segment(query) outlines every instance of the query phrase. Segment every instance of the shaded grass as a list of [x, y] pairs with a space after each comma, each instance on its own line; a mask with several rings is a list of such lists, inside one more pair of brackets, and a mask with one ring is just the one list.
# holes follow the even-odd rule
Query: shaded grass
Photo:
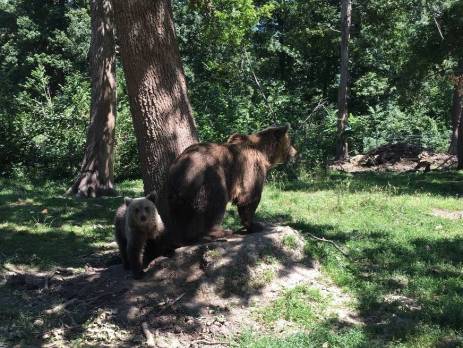
[[381, 173], [369, 172], [349, 174], [347, 173], [331, 173], [327, 175], [319, 176], [309, 176], [302, 179], [286, 182], [282, 182], [277, 185], [280, 189], [287, 191], [302, 191], [309, 192], [329, 190], [336, 188], [342, 188], [347, 185], [350, 192], [358, 192], [375, 190], [379, 188], [388, 190], [388, 192], [399, 195], [402, 194], [427, 193], [442, 196], [450, 196], [463, 195], [463, 172], [447, 171], [435, 171], [428, 173], [419, 172], [401, 173], [387, 172]]
[[[60, 183], [37, 183], [23, 182], [0, 179], [0, 269], [8, 264], [27, 268], [36, 271], [46, 271], [59, 267], [69, 267], [82, 268], [89, 263], [88, 255], [103, 251], [109, 242], [113, 242], [113, 228], [112, 223], [115, 211], [122, 202], [122, 195], [137, 196], [142, 195], [142, 186], [140, 181], [124, 182], [117, 187], [121, 196], [88, 200], [64, 196], [67, 185]], [[40, 346], [39, 341], [35, 341], [38, 333], [44, 331], [43, 327], [36, 326], [33, 318], [40, 318], [51, 304], [39, 301], [31, 305], [31, 292], [0, 285], [0, 346], [5, 343], [2, 339], [17, 343], [21, 346]], [[59, 303], [61, 299], [57, 298], [55, 302]]]
[[[81, 256], [100, 250], [103, 244], [113, 240], [113, 231], [112, 222], [115, 210], [122, 202], [121, 196], [88, 200], [64, 196], [66, 186], [58, 183], [47, 183], [40, 185], [28, 183], [13, 182], [5, 179], [0, 179], [0, 265], [7, 263], [21, 264], [46, 270], [56, 266], [67, 267], [79, 267], [85, 264]], [[141, 182], [126, 182], [119, 186], [120, 195], [138, 196], [142, 193]]]

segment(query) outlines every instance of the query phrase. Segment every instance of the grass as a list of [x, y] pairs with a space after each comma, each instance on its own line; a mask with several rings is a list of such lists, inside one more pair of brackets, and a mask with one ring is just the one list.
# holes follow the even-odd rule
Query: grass
[[250, 348], [308, 348], [331, 347], [346, 347], [369, 346], [366, 342], [363, 332], [359, 329], [340, 329], [334, 334], [331, 323], [327, 322], [318, 325], [310, 332], [300, 332], [289, 335], [283, 338], [266, 335], [258, 335], [248, 331], [243, 333], [239, 338], [237, 342], [238, 346]]
[[[113, 240], [113, 232], [112, 221], [115, 210], [122, 202], [122, 197], [101, 198], [90, 200], [80, 200], [64, 196], [66, 185], [54, 183], [47, 183], [41, 185], [17, 182], [0, 179], [0, 245], [1, 265], [8, 263], [27, 266], [47, 270], [57, 266], [64, 267], [81, 267], [86, 265], [81, 256], [101, 250], [103, 243]], [[142, 191], [141, 182], [127, 182], [120, 185], [119, 189], [122, 195], [140, 195]]]
[[372, 342], [379, 340], [377, 345], [408, 346], [435, 346], [443, 342], [462, 346], [463, 312], [463, 237], [461, 221], [432, 216], [432, 209], [439, 208], [453, 211], [462, 210], [463, 174], [446, 172], [426, 174], [367, 174], [347, 175], [333, 174], [326, 178], [270, 185], [265, 192], [259, 212], [260, 219], [283, 222], [301, 231], [333, 240], [349, 252], [350, 258], [345, 258], [329, 244], [316, 242], [308, 239], [308, 252], [320, 260], [324, 271], [338, 284], [354, 295], [360, 305], [358, 309], [366, 324], [364, 331]]
[[323, 309], [325, 309], [327, 300], [320, 293], [317, 289], [313, 289], [305, 285], [299, 285], [292, 289], [285, 291], [285, 293], [270, 306], [261, 309], [260, 314], [262, 320], [268, 324], [278, 321], [280, 319], [296, 323], [304, 327], [311, 327], [313, 324], [322, 314]]
[[[322, 178], [313, 178], [283, 183], [268, 183], [258, 210], [257, 219], [287, 224], [300, 231], [333, 240], [350, 254], [347, 259], [329, 244], [317, 242], [307, 237], [307, 253], [321, 262], [323, 272], [355, 298], [359, 315], [365, 324], [359, 327], [344, 327], [330, 318], [323, 318], [323, 306], [330, 306], [330, 301], [319, 297], [309, 288], [298, 289], [285, 294], [269, 307], [262, 309], [260, 317], [268, 326], [277, 318], [283, 318], [297, 327], [296, 332], [277, 336], [261, 333], [243, 332], [235, 343], [244, 347], [309, 347], [334, 346], [343, 347], [376, 346], [407, 347], [463, 347], [463, 232], [461, 220], [453, 220], [432, 216], [432, 210], [437, 208], [453, 211], [462, 210], [463, 174], [459, 172], [433, 172], [426, 174], [332, 174]], [[57, 183], [35, 184], [0, 180], [0, 264], [22, 265], [40, 270], [48, 270], [57, 267], [84, 267], [86, 260], [81, 256], [103, 250], [112, 237], [112, 216], [122, 197], [82, 200], [61, 196], [66, 187]], [[26, 308], [20, 311], [13, 306], [0, 310], [0, 327], [11, 321], [22, 327], [29, 325], [28, 316], [39, 308]], [[127, 181], [117, 186], [123, 195], [135, 196], [141, 194], [142, 186], [139, 181]], [[226, 227], [239, 228], [236, 209], [230, 209], [224, 223]], [[294, 240], [289, 239], [282, 242], [288, 247], [294, 244]], [[0, 297], [10, 290], [3, 286], [0, 290]], [[270, 270], [264, 281], [272, 278]]]
[[[72, 267], [83, 270], [87, 263], [86, 256], [104, 250], [107, 243], [113, 240], [113, 232], [112, 221], [115, 209], [122, 203], [122, 197], [102, 198], [91, 200], [80, 200], [62, 195], [67, 187], [61, 183], [41, 183], [41, 184], [0, 179], [0, 277], [5, 266], [12, 266], [39, 271], [47, 271], [59, 267]], [[50, 303], [38, 303], [30, 306], [31, 296], [27, 291], [12, 290], [0, 282], [0, 345], [9, 346], [4, 340], [23, 346], [37, 346], [32, 338], [40, 332], [45, 331], [43, 327], [36, 326], [36, 318], [41, 318], [45, 309], [49, 309]], [[142, 190], [141, 182], [125, 182], [118, 187], [122, 195], [138, 196]], [[56, 305], [62, 299], [56, 298]]]
[[321, 294], [319, 290], [306, 285], [299, 285], [294, 288], [287, 290], [276, 300], [271, 305], [258, 309], [258, 318], [270, 327], [278, 323], [284, 324], [284, 332], [282, 336], [256, 334], [249, 331], [243, 332], [237, 339], [237, 345], [243, 347], [292, 347], [352, 347], [367, 346], [367, 336], [359, 327], [340, 326], [336, 317], [331, 314], [327, 314], [327, 309], [333, 305], [331, 299]]

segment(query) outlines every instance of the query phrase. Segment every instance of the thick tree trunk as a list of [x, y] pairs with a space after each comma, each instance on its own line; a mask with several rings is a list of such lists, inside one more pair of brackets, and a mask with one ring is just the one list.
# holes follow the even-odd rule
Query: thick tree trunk
[[462, 97], [459, 84], [455, 84], [453, 94], [452, 110], [451, 114], [452, 122], [452, 131], [450, 144], [448, 152], [451, 154], [457, 154], [460, 122], [462, 115]]
[[341, 9], [341, 53], [340, 76], [340, 82], [338, 96], [338, 113], [337, 128], [336, 151], [336, 160], [345, 160], [348, 156], [348, 145], [345, 131], [347, 126], [348, 118], [348, 105], [347, 101], [348, 97], [348, 63], [349, 57], [348, 46], [350, 34], [352, 4], [351, 0], [342, 0]]
[[185, 78], [177, 44], [170, 0], [155, 0], [151, 1], [141, 0], [114, 0], [117, 32], [124, 71], [126, 79], [130, 104], [138, 146], [145, 193], [155, 191], [158, 196], [158, 208], [164, 219], [166, 213], [164, 191], [164, 186], [168, 170], [172, 162], [185, 148], [198, 141], [196, 129], [188, 97]]
[[91, 23], [92, 33], [90, 51], [90, 70], [92, 85], [90, 126], [88, 127], [86, 149], [79, 176], [67, 193], [87, 197], [92, 197], [104, 195], [111, 195], [115, 193], [113, 182], [113, 162], [114, 134], [116, 114], [116, 90], [115, 67], [115, 49], [113, 15], [111, 0], [91, 0]]

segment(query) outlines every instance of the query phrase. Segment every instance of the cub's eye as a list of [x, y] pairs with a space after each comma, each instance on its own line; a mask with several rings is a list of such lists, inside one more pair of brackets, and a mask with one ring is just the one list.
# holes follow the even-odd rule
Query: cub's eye
[[136, 208], [135, 210], [135, 214], [136, 212], [138, 214], [139, 212], [139, 208]]
[[149, 212], [150, 208], [149, 207], [145, 207], [145, 211], [148, 212]]

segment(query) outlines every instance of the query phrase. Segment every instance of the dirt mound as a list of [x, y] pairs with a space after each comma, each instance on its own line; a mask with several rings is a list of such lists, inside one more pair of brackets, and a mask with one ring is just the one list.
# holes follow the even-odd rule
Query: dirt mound
[[402, 172], [424, 170], [425, 172], [436, 169], [449, 168], [455, 166], [457, 161], [456, 156], [440, 153], [435, 153], [420, 146], [411, 144], [401, 143], [396, 143], [392, 144], [385, 144], [362, 155], [354, 156], [345, 161], [337, 162], [333, 163], [330, 167], [330, 169], [348, 172], [387, 171]]
[[288, 227], [267, 226], [263, 232], [177, 249], [174, 258], [159, 258], [152, 262], [143, 280], [135, 281], [118, 265], [105, 268], [88, 268], [83, 272], [77, 273], [69, 269], [59, 270], [49, 275], [12, 272], [7, 277], [7, 285], [29, 292], [30, 305], [44, 304], [42, 314], [33, 322], [37, 327], [37, 344], [56, 346], [69, 344], [79, 337], [80, 344], [102, 346], [106, 345], [129, 346], [145, 344], [162, 347], [182, 347], [212, 345], [223, 345], [244, 328], [264, 331], [251, 312], [253, 307], [267, 305], [285, 289], [293, 287], [302, 282], [311, 284], [332, 296], [338, 302], [336, 313], [340, 319], [350, 323], [356, 320], [347, 304], [351, 299], [322, 276], [316, 264], [305, 256], [304, 249], [305, 241], [298, 232]]

